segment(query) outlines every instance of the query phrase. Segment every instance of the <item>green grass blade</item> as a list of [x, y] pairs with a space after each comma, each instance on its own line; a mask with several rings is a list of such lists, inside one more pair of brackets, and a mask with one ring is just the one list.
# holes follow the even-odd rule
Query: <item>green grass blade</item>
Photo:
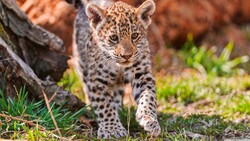
[[221, 62], [225, 62], [228, 61], [232, 51], [234, 45], [232, 41], [230, 41], [223, 50], [219, 58], [219, 59]]

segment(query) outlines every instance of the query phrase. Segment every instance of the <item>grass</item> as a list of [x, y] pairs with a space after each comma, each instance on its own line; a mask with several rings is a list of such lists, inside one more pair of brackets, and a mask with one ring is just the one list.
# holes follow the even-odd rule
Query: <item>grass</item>
[[159, 100], [168, 101], [174, 101], [183, 103], [185, 105], [204, 99], [209, 99], [213, 100], [217, 98], [222, 97], [231, 93], [234, 93], [235, 91], [239, 92], [243, 92], [249, 89], [250, 87], [250, 79], [248, 75], [235, 76], [227, 77], [219, 77], [209, 76], [192, 73], [186, 74], [184, 73], [177, 76], [168, 75], [164, 76], [158, 76], [157, 83], [157, 96]]

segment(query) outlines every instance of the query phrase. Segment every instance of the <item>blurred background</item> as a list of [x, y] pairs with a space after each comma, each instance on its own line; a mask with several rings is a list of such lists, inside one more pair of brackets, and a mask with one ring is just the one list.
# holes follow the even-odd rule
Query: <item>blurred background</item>
[[[197, 47], [204, 46], [208, 49], [212, 48], [218, 56], [230, 41], [235, 44], [230, 57], [235, 58], [244, 55], [250, 55], [250, 2], [243, 0], [209, 0], [205, 1], [195, 0], [155, 0], [156, 6], [156, 11], [153, 17], [153, 22], [149, 30], [149, 36], [155, 67], [158, 71], [162, 69], [167, 69], [171, 71], [174, 65], [178, 63], [178, 68], [173, 68], [174, 69], [178, 69], [182, 63], [178, 61], [178, 56], [174, 53], [183, 48], [188, 39], [188, 35], [192, 36], [192, 42], [194, 42]], [[72, 50], [72, 34], [64, 34], [67, 33], [72, 33], [75, 15], [77, 10], [70, 4], [64, 0], [17, 0], [18, 3], [22, 10], [26, 12], [26, 13], [33, 23], [37, 24], [54, 33], [62, 38], [67, 49], [66, 54], [71, 56]], [[141, 4], [144, 0], [122, 0], [132, 5], [137, 6]], [[248, 70], [248, 66], [244, 68]]]

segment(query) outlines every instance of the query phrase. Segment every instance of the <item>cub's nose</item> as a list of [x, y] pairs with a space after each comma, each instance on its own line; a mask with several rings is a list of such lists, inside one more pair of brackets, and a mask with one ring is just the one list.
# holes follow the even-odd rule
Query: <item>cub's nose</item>
[[121, 57], [127, 60], [132, 57], [133, 54], [129, 54], [123, 55], [121, 53]]

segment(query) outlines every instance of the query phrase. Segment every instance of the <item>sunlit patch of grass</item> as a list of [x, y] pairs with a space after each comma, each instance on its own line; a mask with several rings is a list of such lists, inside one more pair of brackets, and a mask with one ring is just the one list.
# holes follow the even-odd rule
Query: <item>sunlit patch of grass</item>
[[65, 71], [63, 76], [61, 80], [57, 84], [66, 90], [70, 91], [71, 92], [79, 98], [84, 101], [85, 98], [84, 95], [82, 88], [82, 84], [73, 68], [71, 68]]
[[[219, 114], [223, 115], [229, 119], [233, 120], [235, 118], [246, 119], [250, 119], [250, 91], [246, 91], [248, 92], [238, 92], [232, 93], [232, 94], [225, 97], [220, 98], [214, 106], [214, 110], [215, 108]], [[246, 122], [250, 123], [250, 120], [246, 121]]]
[[182, 102], [186, 104], [192, 103], [202, 99], [207, 98], [206, 99], [215, 97], [229, 94], [235, 91], [241, 91], [248, 90], [250, 85], [250, 77], [246, 75], [242, 76], [226, 77], [215, 77], [196, 74], [188, 74], [190, 75], [183, 74], [178, 75], [180, 76], [175, 76], [169, 75], [157, 77], [157, 95], [158, 99], [170, 100], [175, 99], [176, 102]]
[[[189, 113], [190, 109], [198, 111], [208, 112], [221, 115], [228, 119], [234, 119], [242, 117], [249, 117], [250, 115], [249, 109], [250, 105], [250, 93], [249, 89], [250, 83], [250, 76], [246, 75], [241, 76], [223, 77], [217, 77], [207, 76], [196, 74], [184, 75], [180, 74], [179, 76], [172, 76], [168, 75], [164, 77], [157, 77], [157, 95], [159, 103], [159, 109], [166, 112], [175, 114], [180, 113]], [[188, 109], [189, 111], [184, 111]]]

